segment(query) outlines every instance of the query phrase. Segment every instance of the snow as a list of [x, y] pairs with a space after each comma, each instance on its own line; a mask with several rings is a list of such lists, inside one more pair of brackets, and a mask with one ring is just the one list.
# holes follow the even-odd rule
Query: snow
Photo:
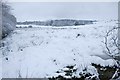
[[[116, 21], [99, 21], [94, 24], [90, 25], [74, 26], [70, 26], [72, 27], [66, 26], [63, 30], [63, 26], [58, 28], [59, 27], [50, 27], [52, 26], [46, 27], [40, 26], [36, 28], [23, 28], [17, 29], [10, 34], [3, 42], [6, 46], [2, 48], [3, 53], [2, 60], [3, 64], [2, 65], [2, 77], [7, 78], [16, 78], [20, 77], [25, 78], [40, 78], [62, 75], [68, 78], [71, 76], [65, 76], [65, 72], [57, 73], [55, 71], [66, 70], [66, 66], [71, 65], [76, 67], [73, 68], [77, 69], [77, 72], [72, 75], [79, 77], [79, 73], [83, 73], [83, 69], [87, 68], [87, 72], [88, 72], [97, 76], [98, 76], [98, 74], [95, 68], [90, 64], [92, 63], [99, 64], [103, 66], [112, 66], [117, 64], [112, 59], [108, 59], [106, 60], [99, 56], [102, 55], [107, 56], [103, 51], [105, 48], [103, 42], [106, 31], [114, 26], [117, 26]], [[5, 59], [8, 58], [8, 60]]]

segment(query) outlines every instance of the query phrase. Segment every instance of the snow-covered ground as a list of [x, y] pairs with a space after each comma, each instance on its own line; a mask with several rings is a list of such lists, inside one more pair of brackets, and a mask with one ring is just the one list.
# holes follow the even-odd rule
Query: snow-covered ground
[[[64, 27], [42, 27], [44, 26], [37, 28], [29, 28], [17, 29], [12, 33], [5, 39], [4, 38], [3, 42], [5, 46], [1, 48], [3, 54], [2, 59], [2, 77], [7, 78], [16, 78], [20, 77], [25, 78], [41, 78], [55, 76], [61, 75], [67, 77], [71, 77], [69, 76], [65, 76], [65, 75], [64, 71], [66, 66], [73, 66], [77, 71], [71, 76], [75, 76], [79, 77], [79, 73], [83, 73], [83, 69], [87, 69], [87, 73], [88, 72], [97, 76], [98, 76], [97, 70], [90, 64], [93, 63], [100, 64], [103, 66], [107, 66], [107, 65], [111, 66], [116, 64], [113, 60], [108, 57], [104, 52], [105, 49], [104, 44], [104, 36], [106, 35], [106, 31], [110, 29], [114, 26], [117, 26], [117, 21], [111, 20], [107, 21], [99, 21], [94, 24], [90, 25], [74, 26], [69, 27], [69, 26], [62, 28]], [[55, 72], [60, 71], [60, 74]]]

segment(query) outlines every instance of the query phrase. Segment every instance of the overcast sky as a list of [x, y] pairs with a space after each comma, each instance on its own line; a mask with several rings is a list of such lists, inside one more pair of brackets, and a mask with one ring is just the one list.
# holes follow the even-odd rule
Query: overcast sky
[[12, 11], [15, 16], [17, 17], [17, 21], [23, 21], [30, 20], [28, 21], [33, 20], [31, 21], [36, 20], [41, 20], [58, 19], [64, 18], [77, 19], [113, 19], [111, 18], [117, 19], [118, 15], [118, 6], [117, 4], [119, 3], [111, 2], [102, 2], [104, 3], [96, 2], [83, 2], [85, 3], [81, 2], [15, 2], [11, 3], [11, 5], [14, 10]]

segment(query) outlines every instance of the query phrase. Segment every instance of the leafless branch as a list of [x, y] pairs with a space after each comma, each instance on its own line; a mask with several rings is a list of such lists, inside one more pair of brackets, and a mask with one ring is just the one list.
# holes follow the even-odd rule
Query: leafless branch
[[[110, 30], [106, 32], [105, 38], [105, 42], [104, 43], [107, 50], [107, 53], [106, 54], [114, 59], [117, 59], [115, 58], [116, 56], [112, 54], [119, 54], [119, 52], [117, 53], [114, 51], [120, 50], [119, 44], [118, 41], [118, 37], [117, 33], [115, 34], [112, 33], [116, 32], [114, 31], [120, 29], [120, 27], [115, 27]], [[110, 46], [111, 43], [108, 42], [109, 38], [110, 37], [111, 37], [110, 40], [111, 41], [113, 42], [112, 45], [113, 46]], [[114, 47], [117, 49], [112, 50], [114, 49], [111, 50], [111, 47]]]

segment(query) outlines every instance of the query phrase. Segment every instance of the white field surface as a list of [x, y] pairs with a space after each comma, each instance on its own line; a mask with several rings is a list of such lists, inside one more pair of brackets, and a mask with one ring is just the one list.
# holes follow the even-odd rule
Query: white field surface
[[[111, 59], [103, 52], [105, 49], [103, 41], [104, 41], [104, 37], [106, 33], [106, 31], [114, 26], [117, 26], [117, 21], [100, 21], [95, 24], [78, 26], [66, 27], [66, 29], [60, 29], [64, 27], [62, 27], [56, 28], [58, 27], [51, 28], [53, 27], [44, 27], [34, 28], [24, 29], [26, 28], [21, 29], [17, 29], [13, 32], [5, 39], [4, 38], [3, 43], [5, 43], [5, 47], [1, 48], [2, 51], [4, 55], [2, 57], [2, 77], [5, 78], [16, 78], [20, 77], [25, 78], [40, 78], [56, 76], [61, 75], [67, 77], [71, 77], [69, 76], [65, 76], [65, 72], [57, 73], [55, 72], [58, 71], [66, 69], [65, 66], [69, 65], [69, 66], [73, 65], [77, 70], [78, 71], [72, 75], [75, 76], [79, 77], [79, 73], [81, 72], [81, 74], [86, 67], [88, 72], [97, 76], [98, 76], [98, 74], [95, 68], [96, 67], [91, 66], [91, 63], [94, 63], [99, 64], [103, 66], [112, 66], [116, 64], [112, 59]], [[81, 35], [77, 37], [78, 33], [79, 34]], [[8, 60], [5, 59], [8, 58]]]

